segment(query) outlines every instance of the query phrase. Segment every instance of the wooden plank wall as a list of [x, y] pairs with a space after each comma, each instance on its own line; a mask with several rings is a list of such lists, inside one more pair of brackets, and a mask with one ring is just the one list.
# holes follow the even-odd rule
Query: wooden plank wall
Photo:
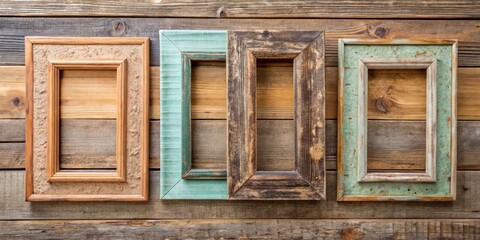
[[[61, 239], [214, 238], [256, 238], [407, 239], [441, 238], [452, 239], [480, 239], [480, 171], [480, 57], [480, 4], [474, 0], [450, 1], [336, 1], [330, 0], [297, 2], [290, 0], [274, 3], [270, 1], [165, 1], [85, 1], [73, 4], [65, 0], [44, 0], [36, 1], [19, 0], [0, 2], [0, 239], [50, 239], [56, 237]], [[326, 43], [327, 201], [159, 201], [159, 52], [158, 29], [307, 30], [325, 30]], [[151, 122], [150, 201], [146, 203], [30, 203], [24, 202], [25, 101], [24, 36], [147, 36], [151, 38]], [[379, 202], [348, 203], [336, 201], [336, 120], [337, 38], [446, 38], [459, 40], [458, 102], [458, 200], [451, 203]], [[384, 85], [376, 85], [371, 101], [376, 101], [375, 96], [384, 96], [386, 103], [371, 109], [370, 116], [376, 120], [369, 125], [369, 133], [379, 136], [368, 145], [374, 148], [371, 169], [421, 169], [422, 141], [416, 137], [424, 131], [421, 109], [425, 107], [417, 85], [384, 80]], [[265, 88], [264, 98], [259, 98], [259, 130], [263, 135], [265, 149], [272, 147], [272, 151], [259, 151], [264, 169], [289, 168], [290, 137], [293, 131], [291, 108], [285, 107], [289, 101], [288, 74], [292, 67], [283, 63], [268, 63], [258, 69], [265, 82], [265, 86], [259, 81], [259, 91]], [[198, 80], [194, 88], [192, 107], [194, 138], [213, 140], [195, 145], [193, 150], [198, 159], [198, 166], [224, 166], [226, 147], [222, 142], [225, 126], [224, 65], [198, 65], [196, 72]], [[70, 141], [65, 151], [73, 155], [99, 145], [110, 135], [113, 125], [110, 120], [100, 119], [82, 121], [73, 117], [65, 120], [66, 136]], [[83, 156], [87, 161], [65, 158], [65, 168], [82, 166], [111, 168], [113, 162], [107, 157], [112, 146], [104, 143], [105, 149]], [[77, 133], [81, 130], [98, 129], [100, 125], [104, 132], [83, 137]], [[271, 144], [272, 139], [280, 139], [278, 147]], [[276, 105], [271, 99], [280, 99], [281, 104]], [[76, 134], [77, 138], [68, 138], [69, 133]], [[389, 88], [391, 95], [382, 95]], [[266, 84], [275, 79], [277, 84]], [[384, 162], [385, 156], [393, 160]]]

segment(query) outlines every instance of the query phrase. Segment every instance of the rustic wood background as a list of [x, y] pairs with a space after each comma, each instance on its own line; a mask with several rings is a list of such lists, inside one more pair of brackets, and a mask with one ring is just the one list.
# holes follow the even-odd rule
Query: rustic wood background
[[[177, 0], [103, 1], [87, 0], [73, 3], [67, 0], [9, 1], [0, 1], [0, 136], [0, 239], [24, 238], [51, 239], [158, 238], [253, 238], [257, 237], [290, 238], [398, 239], [429, 238], [480, 239], [480, 156], [480, 2], [473, 0], [451, 1], [410, 1], [378, 0], [340, 1], [333, 0], [311, 1], [233, 1], [219, 0], [201, 1]], [[158, 29], [325, 30], [326, 50], [326, 101], [327, 201], [159, 201], [159, 52]], [[24, 139], [25, 95], [24, 36], [146, 36], [151, 38], [151, 163], [150, 201], [146, 203], [28, 203], [24, 201]], [[336, 114], [337, 38], [436, 38], [459, 39], [458, 98], [458, 179], [457, 200], [451, 203], [411, 202], [336, 202]], [[369, 133], [378, 136], [368, 143], [373, 157], [369, 168], [380, 170], [391, 169], [421, 169], [424, 150], [424, 120], [425, 104], [421, 86], [412, 81], [400, 81], [413, 73], [401, 72], [397, 74], [385, 73], [378, 75], [374, 91], [370, 96], [372, 101], [381, 96], [387, 101], [369, 109]], [[293, 128], [292, 122], [293, 102], [291, 79], [291, 62], [266, 62], [259, 66], [259, 103], [259, 142], [267, 151], [259, 151], [260, 169], [289, 169]], [[194, 145], [194, 160], [198, 167], [225, 167], [225, 81], [225, 66], [221, 64], [200, 64], [195, 68], [192, 98]], [[111, 119], [79, 120], [72, 114], [63, 124], [66, 129], [63, 167], [74, 168], [81, 166], [111, 168], [113, 163], [110, 155], [114, 146], [104, 140], [114, 133]], [[102, 129], [102, 134], [81, 136], [90, 129]], [[81, 158], [68, 158], [91, 149], [90, 154], [83, 154]]]

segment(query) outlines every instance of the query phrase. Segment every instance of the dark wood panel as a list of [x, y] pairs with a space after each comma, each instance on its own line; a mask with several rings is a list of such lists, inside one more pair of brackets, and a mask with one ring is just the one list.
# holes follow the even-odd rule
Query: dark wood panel
[[5, 1], [0, 9], [0, 16], [111, 16], [162, 17], [194, 17], [217, 18], [479, 18], [478, 3], [474, 0], [450, 1], [441, 1], [429, 0], [420, 2], [415, 0], [403, 1], [361, 0], [353, 1], [325, 0], [317, 1], [313, 0], [297, 1], [293, 0], [279, 1], [256, 1], [252, 0], [236, 1], [221, 0], [209, 1], [170, 0], [156, 1], [145, 0], [133, 1], [115, 1], [111, 0], [97, 1], [77, 1], [74, 5], [65, 0], [40, 0], [34, 1], [19, 0], [15, 1]]
[[[480, 66], [480, 20], [436, 20], [433, 24], [432, 20], [414, 20], [330, 19], [269, 19], [268, 21], [256, 19], [203, 19], [155, 18], [14, 18], [0, 18], [1, 33], [0, 31], [0, 64], [24, 64], [24, 36], [145, 36], [151, 38], [150, 65], [159, 66], [159, 50], [158, 29], [216, 29], [239, 30], [325, 30], [325, 45], [326, 66], [337, 66], [337, 50], [338, 38], [384, 38], [389, 39], [396, 38], [459, 39], [459, 66]], [[380, 1], [374, 8], [378, 11], [382, 10]], [[15, 6], [22, 5], [16, 1]], [[118, 6], [118, 2], [110, 6]], [[437, 4], [429, 5], [429, 7], [437, 6]]]
[[198, 220], [79, 220], [59, 221], [55, 220], [41, 221], [0, 221], [0, 236], [9, 239], [81, 239], [87, 238], [92, 239], [353, 239], [476, 239], [480, 237], [480, 220], [452, 220], [438, 219], [420, 220], [410, 219], [404, 220], [400, 219], [372, 220], [353, 219], [345, 220], [298, 220], [288, 219], [276, 220], [272, 219], [264, 220], [223, 220], [202, 219]]
[[0, 214], [0, 220], [43, 219], [73, 220], [92, 219], [208, 219], [216, 218], [233, 219], [275, 218], [284, 219], [288, 218], [309, 219], [334, 219], [357, 218], [367, 219], [376, 218], [385, 218], [418, 219], [431, 218], [448, 219], [479, 218], [480, 205], [478, 201], [480, 194], [477, 184], [480, 180], [480, 172], [474, 171], [462, 171], [458, 172], [457, 197], [456, 202], [336, 202], [336, 172], [327, 172], [327, 201], [283, 201], [279, 202], [265, 201], [208, 201], [204, 200], [188, 201], [163, 201], [159, 199], [160, 189], [159, 171], [151, 171], [150, 192], [150, 200], [145, 203], [94, 202], [76, 203], [69, 202], [29, 203], [24, 201], [24, 171], [15, 170], [13, 171], [0, 171]]
[[[369, 124], [369, 133], [378, 136], [371, 139], [370, 145], [375, 149], [372, 154], [370, 169], [416, 169], [423, 168], [422, 154], [425, 152], [421, 151], [424, 145], [422, 138], [415, 137], [423, 132], [424, 123], [418, 122], [392, 122], [375, 120]], [[224, 144], [226, 124], [224, 120], [195, 120], [193, 124], [198, 124], [198, 127], [194, 127], [194, 134], [198, 136], [198, 140], [207, 138], [212, 141], [205, 141], [195, 149], [197, 157], [197, 164], [209, 165], [214, 164], [226, 165], [226, 145]], [[274, 151], [260, 150], [259, 154], [267, 161], [262, 161], [266, 168], [284, 167], [289, 166], [291, 160], [288, 146], [293, 140], [287, 136], [293, 136], [292, 120], [263, 120], [258, 123], [263, 128], [258, 131], [267, 134], [262, 137], [265, 141], [276, 140]], [[0, 169], [23, 169], [25, 153], [24, 119], [10, 120], [0, 120], [0, 129], [8, 129], [8, 131], [0, 131]], [[480, 147], [480, 121], [459, 121], [458, 126], [458, 170], [480, 170]], [[326, 166], [328, 170], [336, 170], [336, 120], [326, 120]], [[159, 134], [159, 121], [150, 121], [150, 169], [159, 169], [160, 165]], [[90, 139], [88, 143], [81, 143], [82, 139], [72, 140], [79, 141], [77, 148], [73, 142], [71, 150], [86, 149], [99, 143], [100, 139]], [[91, 163], [102, 159], [91, 160]], [[15, 139], [15, 143], [8, 139]], [[385, 161], [387, 156], [390, 161]], [[272, 146], [272, 142], [266, 146]]]

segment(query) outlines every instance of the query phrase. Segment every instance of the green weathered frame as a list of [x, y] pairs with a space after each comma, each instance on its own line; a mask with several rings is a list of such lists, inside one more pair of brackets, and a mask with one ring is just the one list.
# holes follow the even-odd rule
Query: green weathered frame
[[191, 96], [190, 92], [191, 76], [191, 60], [225, 61], [227, 44], [227, 31], [219, 30], [206, 31], [202, 30], [159, 30], [160, 46], [160, 136], [161, 162], [161, 189], [160, 194], [162, 199], [227, 199], [226, 170], [208, 169], [191, 169]]
[[[456, 98], [457, 40], [375, 40], [353, 39], [339, 39], [338, 51], [339, 59], [338, 110], [338, 148], [337, 201], [450, 201], [455, 200], [456, 194]], [[430, 59], [436, 61], [436, 86], [435, 90], [436, 98], [436, 166], [435, 171], [436, 178], [434, 182], [396, 181], [384, 181], [362, 182], [359, 176], [359, 155], [362, 151], [358, 150], [360, 136], [359, 113], [360, 77], [362, 71], [360, 61], [365, 58], [372, 59], [391, 59], [395, 58], [412, 59]]]

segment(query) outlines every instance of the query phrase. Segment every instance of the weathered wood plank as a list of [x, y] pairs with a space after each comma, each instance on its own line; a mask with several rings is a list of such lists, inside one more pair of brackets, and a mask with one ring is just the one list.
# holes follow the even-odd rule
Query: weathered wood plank
[[0, 169], [25, 169], [25, 142], [0, 142]]
[[[224, 83], [219, 79], [224, 77], [225, 71], [222, 67], [212, 67], [212, 65], [200, 65], [196, 71], [198, 81], [192, 87], [194, 92], [192, 101], [192, 118], [197, 119], [225, 119], [226, 89]], [[258, 88], [264, 95], [270, 92], [269, 97], [259, 99], [259, 106], [271, 106], [259, 109], [260, 119], [292, 119], [290, 109], [283, 106], [291, 99], [288, 87], [288, 81], [293, 77], [289, 73], [291, 67], [286, 64], [268, 64], [259, 68], [259, 73], [266, 78], [260, 82]], [[420, 86], [404, 80], [387, 82], [376, 87], [376, 92], [380, 94], [386, 92], [390, 89], [397, 89], [401, 94], [395, 94], [395, 102], [409, 102], [408, 111], [401, 106], [397, 106], [386, 115], [380, 112], [377, 108], [371, 109], [374, 119], [394, 119], [400, 115], [405, 119], [416, 119], [421, 118], [420, 113], [425, 107], [424, 98], [417, 94], [412, 95], [411, 92], [416, 93], [421, 91]], [[0, 118], [24, 118], [25, 114], [24, 107], [24, 88], [25, 71], [23, 66], [0, 66], [0, 72], [6, 73], [5, 80], [0, 80], [8, 82], [12, 79], [15, 83], [15, 90], [11, 89], [8, 85], [0, 84]], [[458, 68], [458, 120], [480, 120], [480, 101], [476, 100], [480, 91], [480, 68]], [[326, 67], [326, 119], [336, 119], [337, 115], [337, 67]], [[150, 67], [150, 119], [159, 119], [159, 67]], [[268, 80], [273, 80], [280, 83], [281, 88], [276, 88], [272, 91], [262, 91], [268, 89]], [[282, 104], [276, 104], [268, 100], [273, 97], [280, 98]], [[377, 95], [371, 95], [370, 102], [374, 103]], [[409, 88], [409, 95], [400, 89]]]
[[289, 219], [241, 220], [196, 219], [192, 220], [56, 220], [38, 221], [34, 220], [24, 221], [0, 221], [0, 237], [8, 239], [82, 239], [86, 238], [95, 239], [219, 239], [352, 239], [437, 239], [445, 238], [462, 239], [476, 239], [480, 237], [480, 220], [456, 220], [434, 219], [423, 220], [407, 219], [387, 219], [383, 220], [375, 219], [368, 220], [360, 219], [336, 220], [299, 220]]
[[[395, 38], [458, 39], [459, 43], [459, 66], [463, 67], [468, 66], [480, 66], [480, 32], [478, 28], [480, 20], [436, 20], [434, 24], [429, 20], [418, 20], [332, 19], [271, 19], [267, 21], [256, 19], [204, 19], [154, 18], [14, 18], [0, 18], [2, 29], [0, 36], [0, 63], [7, 64], [24, 64], [24, 36], [146, 36], [151, 38], [150, 65], [159, 66], [159, 48], [158, 29], [213, 29], [236, 30], [258, 30], [262, 29], [277, 30], [325, 30], [325, 46], [326, 66], [337, 66], [337, 44], [338, 38], [382, 38], [391, 39]], [[381, 2], [377, 1], [375, 7], [375, 11], [381, 11]], [[114, 4], [108, 4], [109, 8], [122, 5], [116, 1]], [[437, 2], [427, 6], [431, 7], [441, 5]], [[21, 6], [21, 2], [15, 1], [15, 6]], [[361, 12], [356, 8], [354, 12]], [[306, 9], [302, 9], [302, 15]]]
[[29, 203], [24, 201], [24, 171], [0, 171], [0, 220], [40, 219], [70, 219], [74, 220], [93, 219], [198, 219], [222, 218], [227, 219], [280, 218], [327, 219], [364, 218], [393, 218], [414, 219], [418, 218], [461, 219], [479, 218], [480, 204], [480, 192], [477, 184], [480, 180], [480, 172], [474, 171], [462, 171], [458, 172], [457, 198], [456, 202], [394, 202], [357, 202], [345, 203], [336, 201], [336, 172], [327, 172], [327, 201], [288, 201], [278, 202], [274, 204], [270, 201], [163, 201], [159, 199], [159, 171], [151, 171], [150, 192], [150, 201], [146, 203], [91, 202], [79, 203], [62, 202], [42, 203]]
[[0, 142], [25, 142], [25, 123], [24, 119], [0, 119]]
[[[369, 138], [369, 145], [374, 147], [375, 151], [369, 153], [369, 169], [408, 169], [412, 170], [424, 168], [423, 156], [425, 143], [422, 137], [417, 137], [424, 132], [424, 123], [418, 122], [399, 122], [373, 121], [370, 125], [369, 134], [376, 137]], [[267, 141], [264, 145], [275, 150], [259, 149], [259, 168], [275, 170], [290, 168], [292, 162], [291, 155], [293, 136], [292, 120], [261, 120], [259, 124], [259, 141]], [[216, 166], [221, 169], [226, 167], [226, 145], [225, 141], [226, 135], [226, 120], [194, 120], [192, 128], [194, 139], [193, 149], [194, 165], [199, 168]], [[10, 120], [0, 120], [0, 130], [7, 129], [9, 131], [0, 131], [0, 169], [24, 169], [25, 148], [24, 119]], [[480, 122], [474, 121], [459, 121], [458, 126], [458, 152], [458, 170], [473, 170], [480, 169], [480, 161], [478, 157], [480, 153]], [[326, 166], [328, 170], [336, 170], [336, 122], [329, 119], [326, 123]], [[150, 121], [150, 169], [159, 169], [160, 165], [159, 136], [159, 121]], [[102, 139], [109, 135], [96, 138], [92, 138], [85, 142], [80, 138], [71, 140], [69, 151], [76, 152], [83, 152], [96, 145], [102, 145]], [[92, 163], [92, 165], [81, 165], [84, 166], [97, 167], [102, 166], [110, 168], [114, 166], [113, 161], [107, 162], [91, 153], [89, 161], [77, 160], [84, 163]], [[88, 128], [97, 128], [101, 127], [101, 122], [96, 121]], [[71, 161], [69, 168], [75, 168], [79, 166]], [[105, 147], [104, 153], [112, 150]], [[69, 162], [63, 159], [65, 165]]]
[[1, 77], [0, 82], [0, 118], [25, 118], [25, 75], [26, 71], [24, 66], [12, 66], [8, 67], [0, 67], [0, 75]]
[[426, 159], [426, 127], [425, 122], [418, 121], [413, 124], [409, 121], [383, 121], [376, 120], [368, 122], [367, 139], [367, 167], [368, 171], [388, 170], [421, 170], [425, 171]]
[[60, 169], [83, 169], [87, 168], [98, 169], [114, 169], [117, 167], [116, 160], [116, 120], [83, 119], [62, 119], [60, 123]]
[[371, 1], [367, 0], [351, 1], [342, 1], [328, 0], [316, 1], [312, 0], [299, 2], [294, 0], [280, 1], [243, 1], [239, 2], [223, 0], [209, 1], [192, 1], [184, 0], [180, 1], [168, 0], [154, 2], [146, 0], [132, 2], [128, 1], [80, 1], [73, 5], [64, 0], [44, 0], [38, 1], [18, 0], [12, 2], [8, 1], [2, 4], [0, 11], [0, 16], [111, 16], [162, 17], [194, 17], [217, 18], [373, 18], [468, 18], [479, 18], [478, 3], [473, 0], [466, 0], [454, 2], [445, 1], [441, 2], [431, 0], [419, 2], [414, 0], [398, 2], [394, 1]]

